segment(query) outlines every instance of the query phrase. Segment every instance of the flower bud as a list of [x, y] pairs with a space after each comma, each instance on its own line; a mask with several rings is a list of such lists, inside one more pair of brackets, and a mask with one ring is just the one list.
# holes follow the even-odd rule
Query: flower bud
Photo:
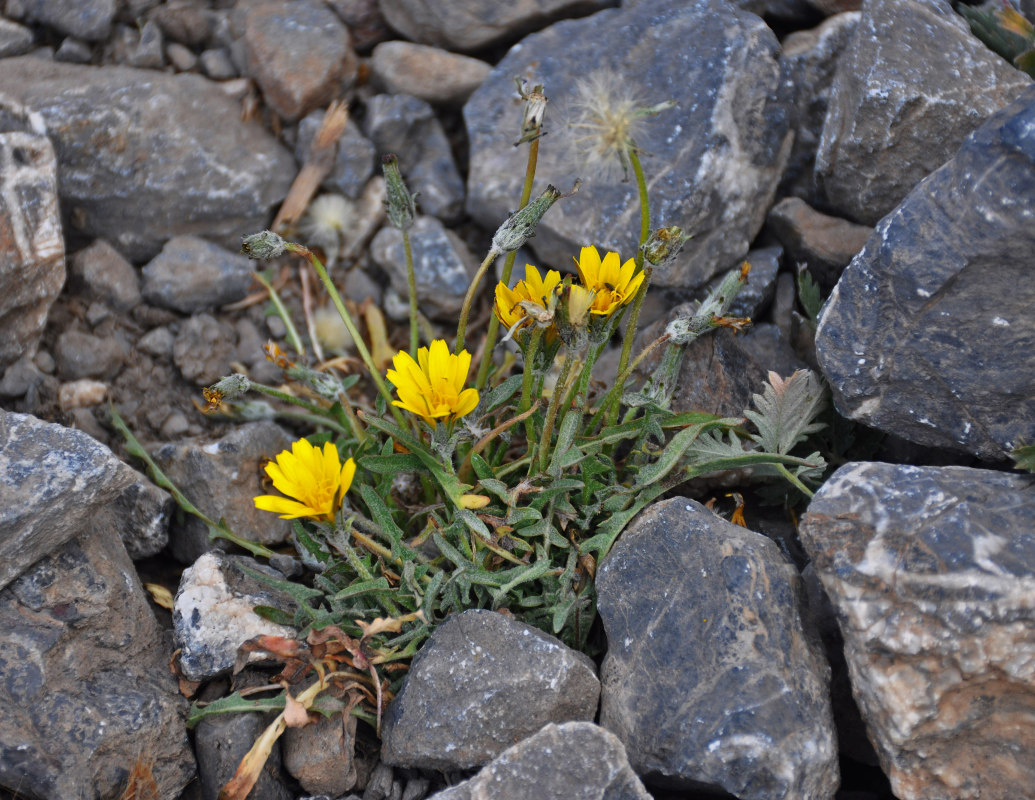
[[309, 388], [321, 397], [330, 400], [336, 400], [341, 392], [341, 382], [329, 373], [321, 372], [296, 363], [291, 365], [285, 369], [286, 376], [301, 383]]
[[207, 411], [214, 411], [219, 409], [224, 402], [233, 400], [247, 393], [251, 387], [251, 380], [243, 374], [235, 373], [220, 380], [210, 387], [204, 388], [202, 392], [207, 404]]
[[400, 230], [406, 230], [411, 226], [416, 215], [415, 195], [410, 193], [402, 177], [399, 167], [398, 159], [393, 153], [382, 157], [382, 167], [385, 179], [386, 197], [385, 204], [389, 219], [393, 226]]
[[571, 191], [564, 195], [551, 184], [534, 200], [518, 211], [510, 215], [498, 229], [493, 238], [491, 249], [497, 256], [517, 250], [533, 235], [537, 226], [546, 212], [558, 199], [570, 196], [579, 190], [581, 182], [577, 180]]
[[243, 236], [241, 251], [251, 259], [256, 260], [269, 260], [279, 257], [287, 248], [287, 244], [281, 236], [268, 229], [259, 233]]
[[693, 236], [685, 233], [677, 226], [671, 226], [666, 228], [661, 228], [654, 231], [643, 245], [644, 259], [651, 264], [657, 266], [667, 262], [674, 258], [681, 250], [684, 243]]

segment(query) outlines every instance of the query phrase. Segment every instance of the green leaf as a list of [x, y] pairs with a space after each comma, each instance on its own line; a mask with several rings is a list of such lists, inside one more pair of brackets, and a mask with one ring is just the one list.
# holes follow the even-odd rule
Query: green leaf
[[767, 452], [773, 454], [786, 454], [811, 434], [823, 428], [825, 424], [815, 420], [824, 407], [824, 391], [819, 379], [810, 370], [802, 369], [794, 372], [788, 379], [784, 379], [774, 372], [769, 372], [769, 381], [764, 387], [762, 395], [754, 394], [753, 401], [757, 410], [746, 410], [744, 415], [755, 424], [759, 433], [750, 437]]
[[797, 284], [799, 301], [808, 318], [812, 323], [814, 328], [818, 321], [823, 302], [821, 296], [819, 287], [806, 267], [802, 264], [797, 271]]
[[1015, 462], [1016, 468], [1030, 472], [1035, 472], [1035, 444], [1029, 445], [1019, 442], [1018, 446], [1011, 451], [1011, 456]]
[[400, 454], [369, 456], [363, 457], [357, 465], [376, 474], [394, 474], [402, 472], [417, 472], [423, 469], [423, 464], [420, 458], [409, 452], [408, 454]]
[[[244, 698], [239, 691], [204, 705], [193, 703], [186, 721], [187, 728], [192, 729], [205, 717], [221, 714], [232, 713], [257, 712], [264, 713], [284, 710], [286, 703], [283, 691], [274, 697]], [[328, 717], [341, 712], [345, 706], [341, 701], [328, 694], [319, 694], [310, 709]]]
[[490, 480], [495, 479], [495, 475], [491, 467], [481, 455], [475, 454], [471, 458], [471, 465], [477, 477], [481, 480]]
[[680, 464], [686, 452], [700, 435], [706, 431], [721, 425], [728, 427], [736, 426], [741, 420], [728, 418], [726, 419], [714, 419], [708, 422], [689, 425], [674, 436], [667, 446], [662, 450], [655, 461], [644, 466], [639, 472], [636, 482], [636, 487], [644, 487], [656, 483], [667, 475]]
[[379, 590], [390, 590], [391, 586], [386, 578], [382, 576], [372, 580], [362, 581], [358, 581], [343, 589], [334, 595], [331, 599], [333, 601], [339, 601]]
[[296, 627], [296, 616], [278, 608], [262, 605], [257, 605], [252, 609], [259, 617], [280, 625]]

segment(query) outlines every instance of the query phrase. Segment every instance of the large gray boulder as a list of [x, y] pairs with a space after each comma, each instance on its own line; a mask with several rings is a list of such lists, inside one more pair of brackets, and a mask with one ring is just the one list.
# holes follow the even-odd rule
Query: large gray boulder
[[836, 405], [844, 416], [923, 445], [950, 448], [991, 460], [1003, 460], [1012, 447], [1035, 438], [1035, 286], [1035, 230], [1030, 198], [1035, 197], [1035, 86], [971, 135], [955, 157], [921, 184], [876, 229], [862, 251], [846, 269], [822, 312], [816, 337], [818, 362], [831, 384]]

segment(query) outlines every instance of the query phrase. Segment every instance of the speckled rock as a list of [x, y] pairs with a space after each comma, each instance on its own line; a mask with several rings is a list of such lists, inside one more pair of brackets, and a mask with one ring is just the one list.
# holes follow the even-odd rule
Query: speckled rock
[[840, 468], [818, 491], [801, 523], [801, 538], [837, 612], [854, 692], [896, 797], [903, 800], [982, 799], [1006, 800], [1028, 794], [1035, 776], [1035, 614], [1031, 600], [1035, 595], [1035, 477], [957, 467], [919, 467], [874, 463], [851, 463]]
[[[290, 446], [295, 437], [273, 422], [261, 421], [237, 426], [214, 441], [210, 436], [182, 439], [163, 445], [152, 453], [155, 461], [198, 509], [213, 519], [223, 518], [236, 535], [269, 546], [284, 542], [290, 534], [290, 522], [270, 513], [254, 508], [253, 497], [270, 492], [263, 484], [264, 473], [261, 468], [264, 462]], [[192, 563], [202, 554], [216, 547], [216, 542], [210, 541], [206, 525], [194, 517], [185, 515], [171, 529], [170, 553], [183, 563]]]
[[609, 644], [601, 670], [601, 725], [615, 733], [625, 746], [634, 769], [646, 780], [664, 781], [665, 785], [724, 790], [743, 800], [807, 798], [831, 800], [839, 782], [836, 740], [828, 693], [829, 668], [803, 627], [798, 611], [805, 593], [797, 572], [771, 539], [727, 522], [698, 503], [678, 497], [652, 505], [629, 527], [600, 566], [597, 578], [598, 606]]
[[436, 769], [466, 769], [487, 763], [516, 742], [536, 732], [548, 722], [589, 721], [595, 717], [599, 687], [592, 660], [544, 632], [494, 611], [472, 610], [450, 616], [440, 624], [415, 657], [400, 692], [390, 704], [383, 721], [381, 758], [386, 764]]
[[90, 41], [102, 41], [109, 35], [117, 7], [116, 0], [78, 0], [72, 3], [61, 0], [21, 0], [22, 19], [44, 24], [66, 35]]
[[236, 250], [242, 231], [261, 230], [268, 222], [270, 209], [284, 198], [297, 169], [293, 157], [256, 123], [241, 122], [239, 105], [210, 81], [195, 75], [170, 75], [154, 70], [69, 65], [26, 56], [4, 60], [0, 76], [0, 91], [39, 111], [58, 156], [58, 192], [72, 227], [92, 238], [103, 237], [130, 259], [143, 261], [153, 257], [168, 238], [180, 234], [200, 235]]
[[[196, 681], [211, 678], [233, 667], [241, 644], [259, 635], [294, 637], [298, 632], [293, 628], [273, 623], [258, 616], [253, 610], [256, 605], [276, 606], [290, 611], [290, 599], [270, 589], [246, 571], [260, 572], [282, 580], [283, 575], [253, 559], [212, 552], [203, 555], [184, 572], [174, 601], [173, 620], [176, 643], [179, 650], [178, 664], [185, 678]], [[249, 654], [247, 661], [261, 660], [261, 653]]]
[[973, 36], [966, 21], [955, 13], [947, 0], [867, 0], [850, 44], [840, 59], [816, 160], [816, 178], [826, 209], [862, 224], [874, 225], [897, 205], [919, 181], [947, 161], [967, 136], [996, 111], [1014, 100], [1032, 81]]
[[1030, 278], [1035, 265], [1035, 213], [1027, 199], [1035, 195], [1035, 90], [1034, 86], [969, 137], [955, 157], [915, 189], [900, 206], [879, 224], [862, 252], [849, 264], [824, 308], [815, 339], [819, 363], [831, 384], [837, 408], [847, 417], [922, 445], [954, 449], [992, 460], [1001, 460], [1022, 440], [1035, 441], [1035, 284]]
[[[529, 244], [543, 264], [560, 268], [571, 265], [581, 246], [591, 243], [631, 258], [638, 244], [639, 216], [636, 181], [623, 182], [618, 162], [587, 158], [580, 142], [597, 142], [591, 127], [603, 108], [646, 107], [671, 99], [675, 107], [641, 123], [637, 141], [650, 191], [652, 217], [661, 224], [678, 225], [693, 236], [676, 259], [653, 273], [655, 286], [686, 290], [698, 286], [743, 258], [762, 225], [791, 148], [790, 105], [780, 90], [779, 43], [761, 19], [722, 0], [644, 0], [582, 19], [567, 20], [526, 38], [503, 58], [463, 108], [471, 146], [467, 210], [485, 229], [495, 230], [517, 203], [527, 162], [527, 147], [513, 147], [520, 134], [522, 107], [515, 94], [514, 76], [545, 85], [549, 100], [538, 158], [536, 194], [549, 182], [566, 192], [578, 176], [583, 180], [580, 192], [550, 208]], [[578, 99], [577, 86], [583, 86], [584, 105]]]
[[494, 0], [380, 0], [379, 5], [382, 13], [391, 26], [412, 41], [463, 51], [478, 50], [503, 40], [513, 40], [523, 34], [543, 27], [550, 22], [569, 15], [583, 14], [613, 5], [615, 0], [519, 0], [502, 4]]
[[355, 81], [358, 62], [352, 50], [348, 29], [333, 12], [322, 3], [301, 0], [293, 3], [267, 2], [250, 6], [246, 10], [244, 41], [249, 74], [259, 85], [269, 106], [287, 121], [294, 121], [338, 96]]
[[33, 354], [45, 327], [50, 307], [60, 292], [65, 279], [65, 251], [58, 200], [57, 162], [54, 149], [46, 136], [42, 116], [6, 97], [0, 96], [0, 327], [4, 332], [0, 345], [0, 369], [6, 368], [25, 354]]
[[432, 800], [481, 800], [490, 798], [513, 800], [650, 800], [651, 796], [631, 768], [621, 742], [611, 733], [589, 722], [570, 722], [561, 724], [552, 723], [500, 754], [473, 777], [434, 795]]

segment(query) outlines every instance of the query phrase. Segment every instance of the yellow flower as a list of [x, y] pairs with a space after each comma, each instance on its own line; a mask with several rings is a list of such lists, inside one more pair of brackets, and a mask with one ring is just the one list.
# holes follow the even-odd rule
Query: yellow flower
[[637, 273], [634, 259], [628, 259], [623, 265], [617, 252], [608, 252], [602, 260], [597, 250], [593, 245], [582, 248], [576, 264], [582, 282], [587, 288], [596, 292], [591, 310], [592, 314], [607, 316], [632, 300], [643, 281], [644, 277], [642, 270]]
[[458, 355], [452, 354], [444, 340], [434, 340], [429, 348], [423, 347], [419, 349], [417, 362], [405, 351], [398, 352], [393, 359], [394, 369], [387, 370], [387, 378], [394, 385], [399, 398], [392, 404], [418, 415], [432, 426], [437, 419], [447, 418], [451, 421], [470, 413], [478, 405], [479, 393], [475, 388], [464, 389], [471, 363], [471, 356], [465, 349]]
[[357, 466], [351, 457], [342, 466], [337, 448], [330, 442], [326, 442], [321, 450], [303, 438], [292, 444], [291, 451], [283, 451], [264, 467], [267, 474], [272, 480], [274, 487], [288, 497], [273, 495], [262, 495], [254, 498], [254, 504], [258, 509], [279, 513], [282, 520], [306, 517], [328, 521], [332, 520], [352, 482]]
[[521, 281], [511, 290], [502, 282], [498, 283], [495, 292], [494, 313], [508, 331], [516, 325], [523, 327], [534, 320], [520, 303], [527, 302], [540, 306], [545, 310], [549, 308], [551, 299], [561, 281], [560, 273], [556, 270], [549, 270], [544, 280], [536, 267], [526, 263], [525, 279]]

